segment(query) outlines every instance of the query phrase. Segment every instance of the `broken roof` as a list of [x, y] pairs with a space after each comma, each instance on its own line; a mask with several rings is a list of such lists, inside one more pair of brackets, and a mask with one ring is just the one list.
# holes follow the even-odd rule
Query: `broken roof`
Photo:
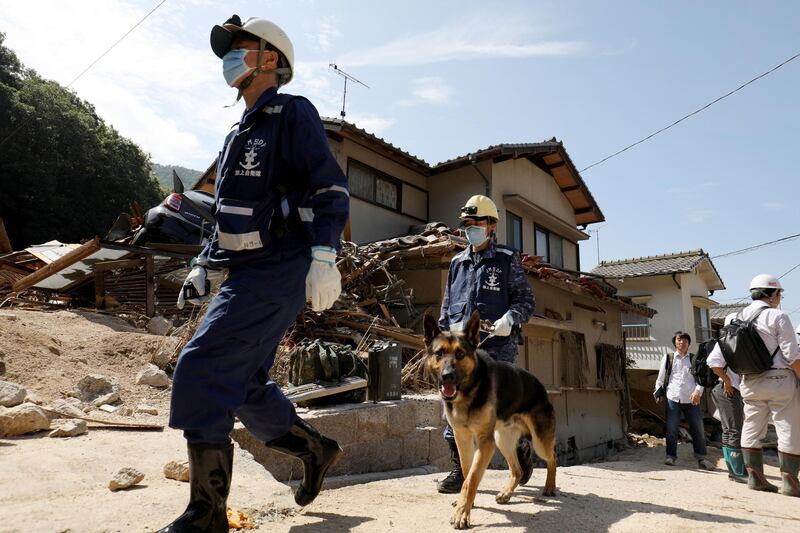
[[720, 276], [708, 254], [701, 249], [690, 251], [620, 260], [608, 261], [603, 261], [592, 270], [592, 274], [610, 278], [627, 278], [664, 275], [693, 272], [701, 274], [706, 280], [709, 290], [720, 290], [726, 288]]

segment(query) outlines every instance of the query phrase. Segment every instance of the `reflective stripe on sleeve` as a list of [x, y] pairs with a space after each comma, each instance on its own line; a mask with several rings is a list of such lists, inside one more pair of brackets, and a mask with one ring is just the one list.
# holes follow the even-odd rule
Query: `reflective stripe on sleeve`
[[302, 222], [312, 222], [314, 219], [313, 208], [302, 207], [297, 209]]
[[251, 208], [238, 206], [224, 205], [220, 205], [219, 211], [223, 213], [228, 213], [238, 215], [249, 216], [253, 216], [253, 209]]
[[349, 191], [344, 187], [336, 185], [331, 186], [319, 189], [312, 195], [312, 197], [323, 193], [331, 191], [343, 193], [349, 197]]

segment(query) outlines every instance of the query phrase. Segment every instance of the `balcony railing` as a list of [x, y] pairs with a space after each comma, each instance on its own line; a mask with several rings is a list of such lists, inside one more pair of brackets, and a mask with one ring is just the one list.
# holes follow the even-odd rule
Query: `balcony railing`
[[651, 328], [651, 324], [638, 324], [624, 325], [623, 323], [622, 328], [627, 340], [651, 340], [650, 332]]

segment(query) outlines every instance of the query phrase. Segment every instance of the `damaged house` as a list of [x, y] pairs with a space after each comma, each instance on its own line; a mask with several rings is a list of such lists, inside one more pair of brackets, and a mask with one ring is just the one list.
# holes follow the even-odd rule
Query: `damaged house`
[[[547, 387], [558, 416], [557, 450], [562, 463], [582, 462], [600, 457], [624, 439], [630, 411], [622, 314], [651, 318], [656, 310], [618, 295], [614, 287], [600, 279], [580, 274], [579, 242], [589, 239], [585, 227], [606, 219], [561, 142], [554, 139], [545, 142], [495, 145], [433, 166], [342, 119], [323, 119], [332, 151], [350, 181], [351, 213], [343, 238], [380, 252], [382, 258], [396, 256], [387, 267], [413, 294], [413, 314], [399, 304], [390, 311], [403, 324], [421, 328], [421, 320], [411, 320], [425, 312], [438, 316], [450, 260], [467, 243], [431, 229], [433, 221], [456, 227], [461, 206], [473, 194], [486, 194], [499, 208], [498, 241], [521, 250], [536, 300], [536, 314], [523, 328], [524, 343], [520, 348], [517, 364], [533, 372]], [[213, 164], [193, 188], [212, 189], [215, 177]]]

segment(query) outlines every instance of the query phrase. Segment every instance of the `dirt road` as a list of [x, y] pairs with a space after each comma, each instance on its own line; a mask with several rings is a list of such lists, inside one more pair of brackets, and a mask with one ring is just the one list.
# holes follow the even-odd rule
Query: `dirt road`
[[[642, 531], [645, 527], [666, 531], [744, 530], [749, 531], [797, 531], [800, 526], [800, 502], [785, 496], [756, 493], [730, 482], [722, 471], [711, 473], [691, 469], [690, 450], [681, 446], [679, 468], [662, 466], [663, 448], [643, 448], [622, 452], [614, 461], [558, 469], [558, 496], [549, 499], [539, 496], [544, 470], [535, 471], [530, 486], [521, 488], [508, 505], [498, 505], [493, 498], [504, 482], [506, 472], [490, 470], [482, 483], [472, 519], [474, 531], [501, 530], [510, 533], [528, 531]], [[161, 470], [166, 462], [186, 455], [181, 434], [170, 430], [153, 433], [97, 430], [81, 437], [66, 440], [30, 437], [0, 441], [0, 532], [151, 532], [169, 522], [186, 504], [187, 484], [164, 478]], [[346, 531], [369, 532], [395, 531], [416, 533], [451, 530], [448, 522], [454, 497], [435, 493], [434, 483], [441, 473], [377, 481], [325, 491], [312, 505], [302, 510], [294, 506], [288, 487], [277, 482], [243, 451], [237, 449], [231, 507], [247, 511], [260, 522], [255, 531], [296, 533]], [[140, 488], [111, 493], [106, 486], [112, 475], [124, 466], [133, 466], [146, 474]], [[778, 475], [774, 457], [768, 459], [767, 475], [775, 482]]]

